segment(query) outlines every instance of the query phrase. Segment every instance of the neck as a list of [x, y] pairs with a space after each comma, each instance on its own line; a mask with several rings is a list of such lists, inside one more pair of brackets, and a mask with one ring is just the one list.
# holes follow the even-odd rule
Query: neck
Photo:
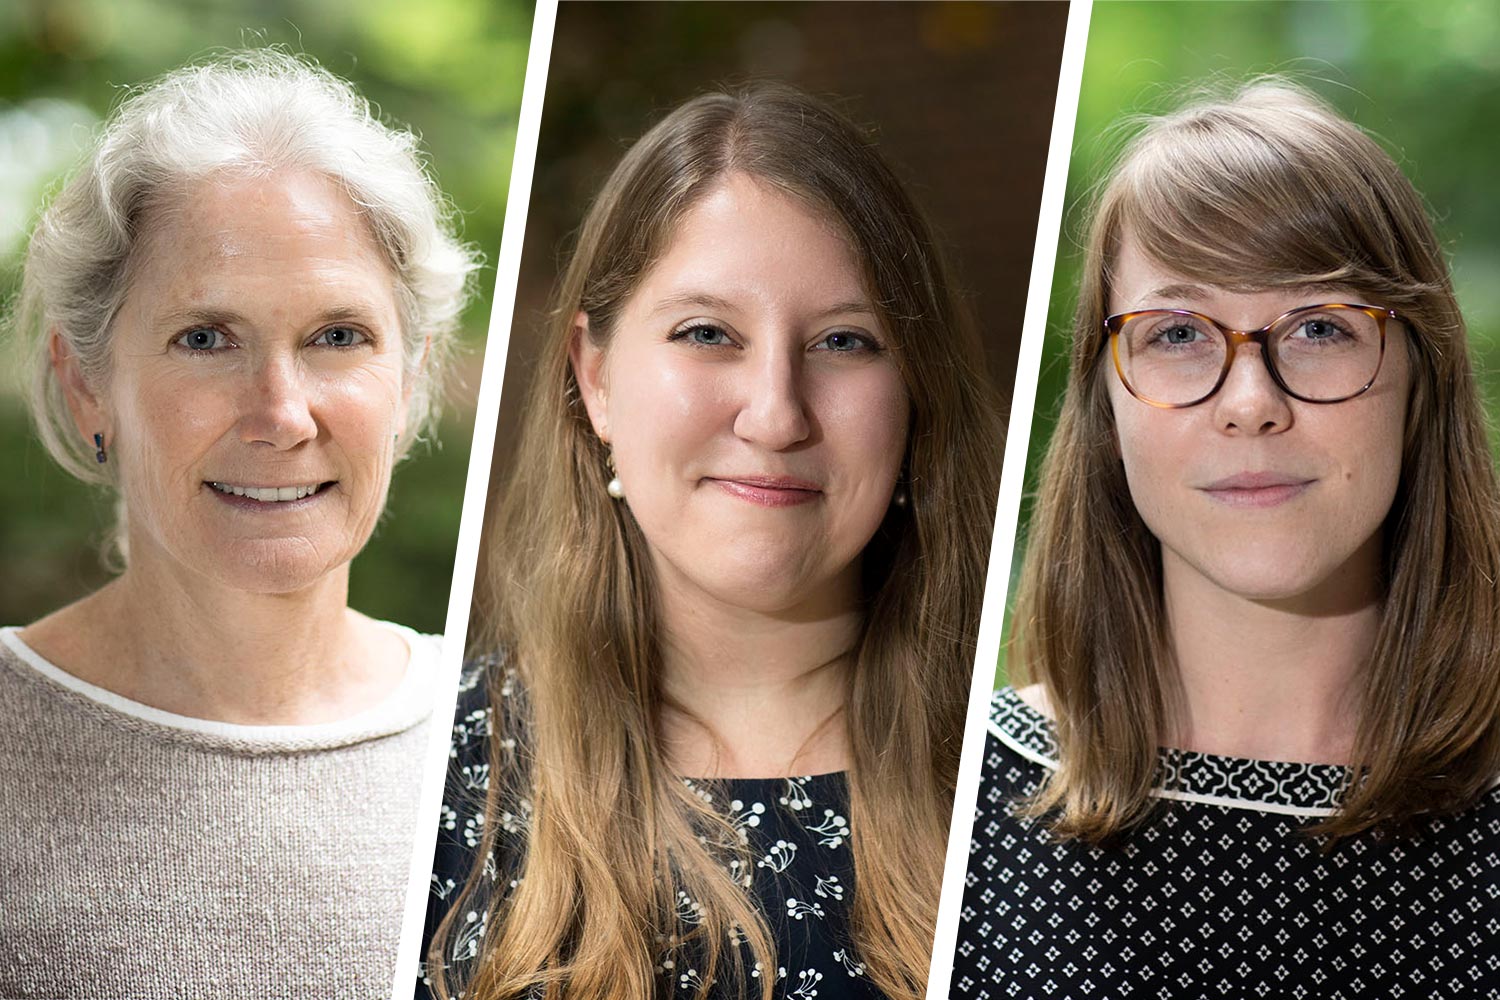
[[379, 702], [403, 676], [409, 655], [401, 638], [347, 608], [347, 565], [327, 574], [307, 587], [291, 593], [266, 594], [241, 591], [178, 567], [165, 568], [150, 558], [135, 560], [123, 575], [91, 596], [34, 624], [21, 636], [40, 654], [81, 679], [151, 707], [186, 716], [245, 725], [313, 724], [347, 718]]
[[663, 632], [663, 685], [667, 700], [661, 719], [667, 754], [677, 772], [690, 777], [776, 777], [846, 770], [850, 755], [843, 711], [848, 695], [853, 652], [862, 624], [855, 587], [829, 589], [832, 594], [785, 611], [769, 612], [730, 607], [699, 594], [690, 596], [669, 585], [661, 587]]
[[1360, 697], [1381, 616], [1381, 598], [1377, 582], [1379, 547], [1376, 538], [1313, 592], [1286, 600], [1252, 600], [1223, 591], [1168, 552], [1163, 553], [1164, 592], [1170, 639], [1178, 665], [1182, 688], [1167, 742], [1188, 750], [1255, 759], [1343, 764], [1350, 762], [1359, 724]]

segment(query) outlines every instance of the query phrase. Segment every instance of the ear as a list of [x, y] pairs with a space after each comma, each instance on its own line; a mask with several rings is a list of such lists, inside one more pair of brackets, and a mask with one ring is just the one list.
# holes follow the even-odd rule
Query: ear
[[[1113, 458], [1117, 462], [1123, 462], [1120, 435], [1116, 395], [1109, 386], [1099, 389], [1097, 382], [1093, 385], [1089, 386], [1088, 397], [1096, 397], [1097, 392], [1103, 392], [1108, 413], [1109, 441]], [[1096, 378], [1101, 377], [1111, 380], [1114, 376], [1112, 372], [1106, 372], [1102, 373], [1096, 370], [1094, 374]]]
[[401, 401], [395, 415], [394, 437], [398, 440], [406, 431], [410, 416], [410, 402], [412, 394], [412, 390], [409, 385], [403, 389]]
[[405, 433], [410, 417], [410, 405], [416, 381], [426, 376], [426, 369], [431, 353], [432, 337], [424, 337], [422, 353], [415, 371], [410, 373], [403, 371], [401, 401], [396, 418], [396, 433], [397, 437]]
[[[432, 337], [429, 335], [424, 337], [422, 351], [416, 371], [420, 374], [425, 374], [428, 362], [431, 355], [432, 343]], [[406, 393], [410, 394], [409, 386]]]
[[94, 434], [104, 434], [106, 441], [112, 438], [112, 427], [99, 394], [88, 383], [83, 374], [78, 358], [64, 337], [54, 328], [48, 334], [49, 361], [79, 433], [86, 441], [92, 441]]
[[573, 374], [593, 427], [602, 442], [609, 444], [609, 432], [607, 402], [607, 382], [605, 366], [605, 353], [590, 336], [588, 315], [581, 311], [575, 317], [569, 344], [569, 358]]

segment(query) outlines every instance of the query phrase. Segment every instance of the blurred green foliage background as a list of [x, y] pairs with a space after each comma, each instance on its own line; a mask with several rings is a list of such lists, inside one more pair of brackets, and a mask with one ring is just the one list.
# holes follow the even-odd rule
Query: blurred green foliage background
[[[531, 22], [528, 0], [325, 0], [9, 0], [0, 7], [0, 292], [8, 300], [16, 288], [27, 234], [47, 194], [79, 157], [92, 131], [129, 88], [217, 49], [276, 44], [310, 56], [355, 84], [387, 120], [419, 133], [434, 174], [460, 213], [463, 238], [480, 248], [488, 259], [464, 323], [465, 351], [453, 381], [440, 439], [429, 449], [419, 447], [396, 473], [386, 517], [352, 570], [351, 604], [366, 613], [441, 632], [445, 617], [474, 417], [474, 406], [508, 185]], [[0, 623], [26, 623], [92, 590], [109, 578], [98, 553], [113, 519], [108, 496], [80, 485], [56, 469], [32, 434], [19, 394], [26, 377], [26, 346], [7, 341], [0, 345], [0, 368], [10, 376], [0, 388], [0, 575]]]
[[[1187, 91], [1212, 80], [1231, 84], [1268, 71], [1284, 74], [1313, 89], [1384, 144], [1428, 202], [1450, 259], [1457, 291], [1468, 325], [1473, 356], [1492, 419], [1492, 446], [1500, 445], [1494, 418], [1500, 409], [1500, 204], [1493, 183], [1500, 142], [1500, 7], [1486, 0], [1391, 1], [1336, 4], [1291, 2], [1098, 2], [1093, 7], [1067, 189], [1067, 207], [1053, 284], [1008, 599], [1013, 602], [1040, 465], [1062, 402], [1067, 373], [1068, 333], [1075, 305], [1086, 220], [1080, 211], [1087, 191], [1107, 169], [1125, 134], [1111, 128], [1124, 115], [1172, 110], [1181, 104]], [[1003, 646], [995, 684], [1007, 682]]]

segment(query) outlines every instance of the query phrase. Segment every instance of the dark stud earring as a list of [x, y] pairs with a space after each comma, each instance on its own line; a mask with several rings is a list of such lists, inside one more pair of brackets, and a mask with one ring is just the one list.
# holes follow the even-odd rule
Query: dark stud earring
[[104, 443], [103, 436], [100, 432], [93, 435], [93, 440], [96, 446], [96, 461], [101, 464], [107, 462], [108, 458]]

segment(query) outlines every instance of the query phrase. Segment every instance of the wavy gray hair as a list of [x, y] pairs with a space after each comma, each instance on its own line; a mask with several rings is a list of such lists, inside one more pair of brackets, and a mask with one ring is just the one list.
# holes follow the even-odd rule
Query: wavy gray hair
[[66, 182], [38, 222], [29, 242], [14, 323], [18, 334], [33, 341], [31, 409], [41, 440], [62, 467], [85, 482], [108, 483], [107, 468], [94, 461], [94, 445], [79, 438], [49, 358], [48, 341], [54, 331], [68, 344], [89, 384], [101, 385], [110, 371], [112, 322], [125, 298], [150, 213], [167, 205], [184, 184], [224, 171], [257, 176], [288, 168], [309, 170], [334, 179], [363, 211], [376, 242], [393, 269], [402, 324], [405, 367], [411, 390], [407, 428], [398, 447], [401, 455], [436, 422], [442, 382], [479, 255], [456, 238], [453, 212], [426, 169], [413, 133], [383, 124], [350, 84], [303, 57], [271, 48], [231, 52], [172, 72], [129, 96], [111, 115], [82, 165]]

